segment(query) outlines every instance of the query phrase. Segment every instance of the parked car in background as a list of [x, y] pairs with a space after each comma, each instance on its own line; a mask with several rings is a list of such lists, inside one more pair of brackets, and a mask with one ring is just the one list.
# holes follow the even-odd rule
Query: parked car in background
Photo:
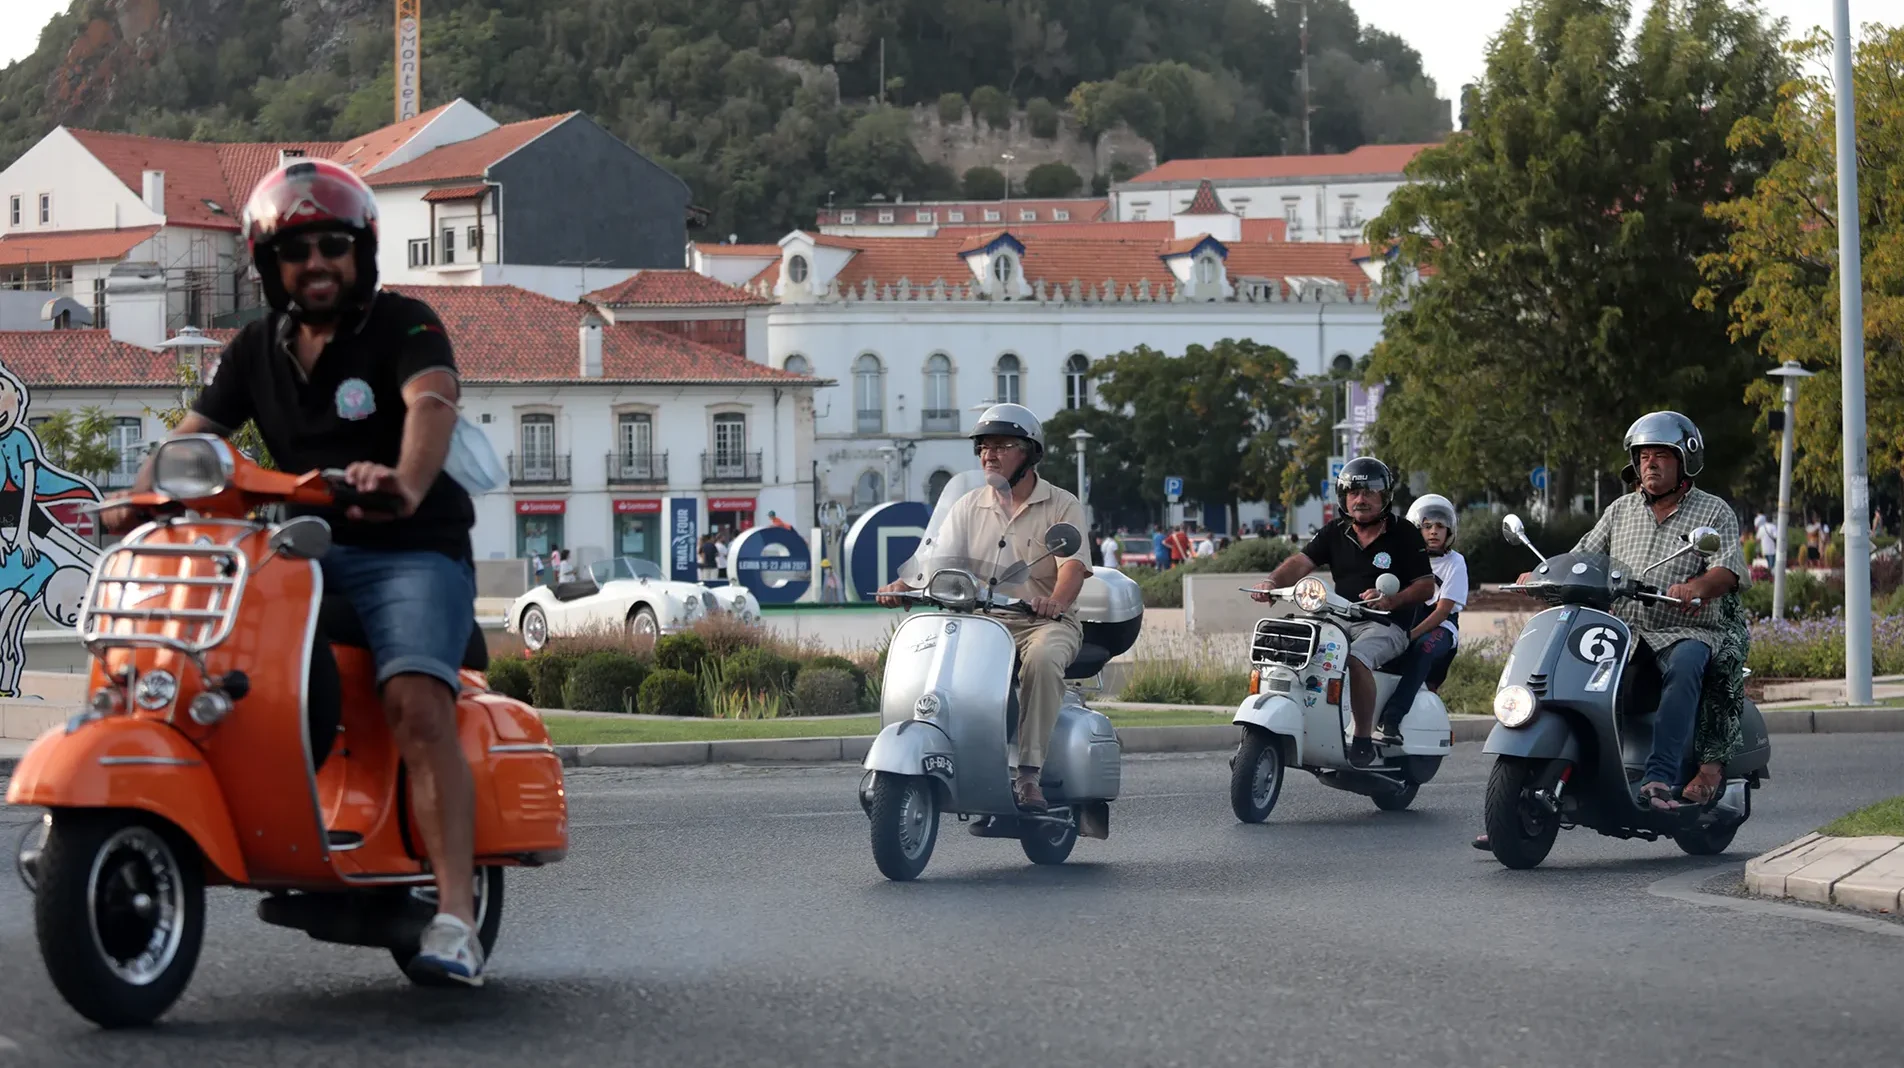
[[1121, 535], [1117, 537], [1120, 547], [1120, 567], [1143, 566], [1149, 567], [1156, 565], [1149, 536]]
[[622, 556], [590, 563], [574, 581], [534, 587], [513, 602], [505, 620], [505, 632], [521, 634], [524, 645], [532, 651], [542, 648], [549, 640], [624, 626], [635, 635], [654, 638], [679, 631], [710, 615], [726, 614], [751, 622], [761, 619], [760, 605], [752, 592], [737, 586], [708, 587], [700, 584], [667, 579], [657, 564], [647, 560]]

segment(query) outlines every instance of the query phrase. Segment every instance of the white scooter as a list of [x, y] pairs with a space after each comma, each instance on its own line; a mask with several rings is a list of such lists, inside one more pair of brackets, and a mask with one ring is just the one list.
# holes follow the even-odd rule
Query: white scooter
[[[1331, 591], [1319, 577], [1307, 576], [1293, 586], [1270, 591], [1273, 599], [1292, 601], [1297, 615], [1259, 620], [1252, 637], [1250, 694], [1232, 717], [1244, 732], [1232, 760], [1231, 797], [1234, 814], [1246, 824], [1265, 821], [1278, 800], [1287, 768], [1309, 771], [1327, 786], [1369, 796], [1384, 812], [1406, 809], [1422, 785], [1433, 778], [1452, 745], [1451, 723], [1440, 697], [1423, 688], [1400, 725], [1401, 745], [1376, 744], [1379, 763], [1359, 768], [1349, 762], [1347, 745], [1352, 738], [1351, 694], [1348, 679], [1349, 639], [1345, 624], [1366, 618], [1387, 618], [1388, 614], [1365, 608]], [[1377, 708], [1384, 706], [1400, 680], [1395, 674], [1375, 671]], [[1399, 590], [1399, 579], [1384, 573], [1377, 580], [1377, 591], [1387, 596]]]

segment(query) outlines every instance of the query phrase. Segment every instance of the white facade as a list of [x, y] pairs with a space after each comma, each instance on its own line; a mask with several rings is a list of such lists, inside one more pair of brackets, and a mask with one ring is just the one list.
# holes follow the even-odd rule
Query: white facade
[[[82, 230], [108, 230], [165, 224], [161, 201], [149, 204], [95, 157], [65, 127], [59, 127], [31, 147], [0, 175], [0, 230], [9, 236]], [[40, 222], [39, 198], [47, 198], [51, 220]], [[20, 200], [21, 216], [16, 225], [12, 213], [15, 197]], [[237, 208], [226, 205], [236, 219]]]
[[[1364, 225], [1383, 211], [1396, 190], [1405, 183], [1399, 173], [1391, 178], [1359, 178], [1341, 181], [1309, 179], [1211, 179], [1223, 205], [1242, 218], [1282, 218], [1287, 225], [1287, 241], [1362, 243]], [[1113, 210], [1118, 221], [1157, 221], [1171, 218], [1187, 210], [1198, 189], [1198, 180], [1138, 184], [1130, 183], [1112, 189]]]

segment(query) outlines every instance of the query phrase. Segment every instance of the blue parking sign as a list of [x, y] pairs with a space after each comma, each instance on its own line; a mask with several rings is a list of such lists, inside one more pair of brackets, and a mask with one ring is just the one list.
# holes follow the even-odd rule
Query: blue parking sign
[[1164, 491], [1167, 498], [1174, 501], [1182, 497], [1183, 491], [1183, 478], [1176, 476], [1167, 476], [1164, 481]]

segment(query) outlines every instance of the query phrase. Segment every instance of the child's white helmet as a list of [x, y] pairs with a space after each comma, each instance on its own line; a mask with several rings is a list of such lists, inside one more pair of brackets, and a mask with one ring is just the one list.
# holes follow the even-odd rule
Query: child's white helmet
[[1451, 502], [1440, 494], [1426, 494], [1416, 499], [1409, 507], [1406, 518], [1417, 527], [1430, 520], [1442, 523], [1448, 528], [1450, 543], [1457, 532], [1457, 511]]

